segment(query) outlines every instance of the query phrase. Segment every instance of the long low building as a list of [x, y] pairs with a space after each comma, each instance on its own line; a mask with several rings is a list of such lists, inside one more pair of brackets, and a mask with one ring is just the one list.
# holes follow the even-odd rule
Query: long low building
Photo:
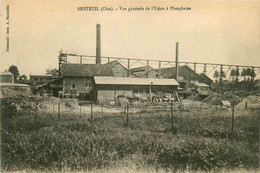
[[179, 84], [175, 79], [168, 79], [146, 78], [132, 78], [122, 77], [102, 76], [94, 76], [95, 88], [97, 99], [101, 97], [107, 100], [111, 100], [115, 98], [118, 95], [131, 95], [134, 93], [159, 93], [157, 92], [166, 93], [171, 93], [175, 91], [177, 91]]

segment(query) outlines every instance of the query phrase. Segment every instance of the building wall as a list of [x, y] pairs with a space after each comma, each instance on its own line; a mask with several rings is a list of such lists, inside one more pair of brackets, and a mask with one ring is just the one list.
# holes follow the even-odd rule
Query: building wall
[[183, 81], [182, 79], [181, 82], [186, 82], [186, 84], [185, 89], [190, 88], [191, 88], [193, 83], [199, 82], [202, 83], [203, 81], [203, 79], [197, 74], [193, 71], [191, 70], [187, 67], [182, 67], [181, 69], [180, 67], [180, 72], [183, 77]]
[[166, 93], [170, 93], [173, 91], [177, 91], [177, 86], [153, 86], [155, 85], [147, 86], [140, 86], [124, 85], [120, 86], [104, 85], [100, 85], [98, 86], [97, 87], [97, 96], [98, 100], [102, 99], [109, 100], [113, 100], [115, 97], [115, 95], [119, 95], [132, 96], [134, 92], [135, 93], [149, 93], [151, 87], [151, 92], [154, 93], [159, 93], [157, 92]]
[[72, 78], [64, 77], [63, 80], [63, 94], [66, 95], [70, 95], [71, 93], [71, 89], [73, 84], [75, 84], [76, 91], [77, 93], [75, 94], [79, 95], [79, 93], [87, 93], [88, 91], [88, 87], [86, 85], [89, 80], [91, 83], [92, 89], [94, 85], [93, 78], [86, 78], [88, 77], [82, 78], [78, 78], [74, 77]]
[[[123, 66], [119, 63], [115, 63], [117, 64], [113, 65], [112, 70], [115, 77], [127, 77], [127, 72], [128, 70]], [[136, 76], [132, 74], [129, 72], [129, 77], [136, 77]]]
[[97, 92], [97, 96], [98, 100], [104, 99], [107, 100], [113, 100], [115, 99], [115, 95], [122, 95], [124, 94], [126, 96], [131, 96], [133, 95], [133, 91], [129, 90], [98, 90]]
[[14, 83], [14, 77], [11, 75], [0, 75], [0, 82], [3, 83]]
[[[136, 75], [137, 77], [142, 78], [147, 78], [147, 68], [145, 67], [141, 67], [143, 68], [133, 69], [132, 68], [132, 73]], [[161, 74], [159, 77], [159, 73], [150, 67], [148, 67], [148, 78], [159, 78], [163, 79], [164, 78]]]

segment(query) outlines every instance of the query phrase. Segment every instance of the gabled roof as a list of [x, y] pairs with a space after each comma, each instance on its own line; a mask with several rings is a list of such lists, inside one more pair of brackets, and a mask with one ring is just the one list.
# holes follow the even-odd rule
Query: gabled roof
[[111, 65], [107, 64], [70, 64], [62, 64], [61, 69], [61, 76], [64, 77], [85, 77], [102, 76], [113, 76], [112, 67]]
[[[146, 70], [147, 68], [147, 66], [140, 66], [142, 67], [131, 68], [130, 71], [142, 70]], [[151, 69], [153, 68], [150, 66], [148, 66], [148, 70]]]
[[212, 83], [214, 81], [208, 77], [205, 73], [201, 73], [200, 75], [202, 78], [210, 83]]
[[2, 71], [4, 72], [0, 72], [0, 75], [3, 76], [8, 76], [6, 75], [11, 76], [13, 76], [13, 75], [11, 72], [7, 71]]
[[[105, 64], [110, 64], [112, 66], [112, 70], [114, 66], [118, 64], [121, 66], [127, 71], [128, 69], [117, 60], [114, 60], [108, 63]], [[133, 73], [131, 71], [131, 70], [129, 70], [129, 74], [135, 77], [138, 77]], [[115, 74], [114, 75], [115, 77]]]
[[[149, 73], [154, 72], [157, 74], [157, 73], [159, 74], [157, 70], [156, 70], [150, 66], [140, 66], [142, 67], [138, 67], [130, 69], [130, 72], [134, 74], [140, 78], [142, 78], [146, 76], [147, 75], [147, 71], [149, 76]], [[161, 76], [164, 78], [164, 77], [162, 74]]]
[[[173, 67], [168, 67], [170, 68], [161, 68], [161, 75], [162, 75], [166, 78], [174, 78], [175, 76], [175, 69], [177, 68]], [[194, 76], [203, 80], [203, 78], [188, 66], [186, 65], [183, 66], [179, 66], [179, 76], [185, 76], [184, 72], [185, 74], [187, 70], [191, 72], [190, 73], [194, 74]], [[159, 73], [159, 69], [155, 69], [158, 71]]]
[[94, 76], [94, 79], [96, 84], [111, 85], [147, 85], [172, 86], [179, 86], [179, 83], [174, 79], [167, 79], [149, 78], [137, 78], [121, 77], [117, 77], [99, 76]]

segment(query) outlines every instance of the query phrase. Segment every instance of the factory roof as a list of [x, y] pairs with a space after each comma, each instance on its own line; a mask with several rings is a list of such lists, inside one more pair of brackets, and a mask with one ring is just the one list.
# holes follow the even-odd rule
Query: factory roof
[[[186, 65], [182, 65], [184, 66], [179, 66], [179, 76], [184, 76], [189, 74], [189, 73], [193, 74], [193, 76], [197, 78], [201, 79], [203, 78], [188, 66]], [[167, 78], [171, 78], [175, 76], [175, 69], [177, 68], [173, 67], [169, 67], [165, 68], [161, 68], [161, 75], [162, 75]], [[159, 73], [159, 69], [155, 69], [158, 71]]]
[[61, 76], [64, 77], [85, 77], [102, 76], [113, 76], [112, 66], [108, 64], [102, 65], [104, 64], [62, 64], [61, 69]]
[[202, 74], [199, 74], [203, 79], [204, 80], [206, 84], [210, 84], [214, 81], [208, 77], [205, 73], [200, 73]]
[[155, 85], [166, 86], [164, 85], [171, 86], [179, 86], [179, 83], [174, 79], [166, 79], [148, 78], [134, 78], [120, 77], [116, 77], [98, 76], [94, 76], [95, 83], [100, 85], [104, 84], [102, 85]]

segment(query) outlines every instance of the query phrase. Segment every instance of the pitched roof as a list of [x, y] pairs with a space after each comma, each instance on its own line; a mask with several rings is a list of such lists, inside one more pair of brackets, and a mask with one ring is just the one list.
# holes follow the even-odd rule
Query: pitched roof
[[61, 69], [61, 76], [64, 77], [84, 77], [101, 76], [113, 76], [112, 67], [111, 65], [107, 64], [70, 64], [62, 64]]
[[2, 71], [4, 72], [0, 72], [0, 75], [4, 75], [13, 76], [13, 74], [11, 72], [7, 71]]
[[[115, 66], [118, 64], [121, 66], [127, 71], [127, 68], [123, 65], [117, 60], [113, 60], [113, 61], [108, 62], [110, 63], [106, 63], [106, 65], [109, 64], [112, 66], [112, 70], [114, 67]], [[131, 73], [131, 68], [129, 71], [129, 75], [134, 76], [132, 77], [137, 77], [137, 75], [135, 75], [132, 71]], [[115, 74], [114, 75], [115, 77]]]
[[[175, 75], [175, 69], [177, 68], [173, 67], [168, 67], [170, 68], [161, 68], [161, 75], [162, 75], [166, 78], [173, 78]], [[185, 74], [187, 71], [187, 70], [194, 74], [194, 76], [196, 76], [198, 78], [203, 79], [203, 78], [188, 66], [186, 65], [182, 65], [184, 66], [179, 66], [179, 76], [185, 76], [184, 72]], [[159, 69], [155, 69], [158, 71], [159, 71]]]
[[179, 86], [179, 83], [174, 79], [167, 79], [149, 78], [137, 78], [121, 77], [117, 77], [99, 76], [94, 76], [95, 83], [98, 84], [123, 85], [153, 85], [166, 86], [164, 85], [171, 86]]
[[205, 73], [201, 73], [200, 75], [202, 78], [210, 83], [212, 83], [214, 81], [208, 77]]

